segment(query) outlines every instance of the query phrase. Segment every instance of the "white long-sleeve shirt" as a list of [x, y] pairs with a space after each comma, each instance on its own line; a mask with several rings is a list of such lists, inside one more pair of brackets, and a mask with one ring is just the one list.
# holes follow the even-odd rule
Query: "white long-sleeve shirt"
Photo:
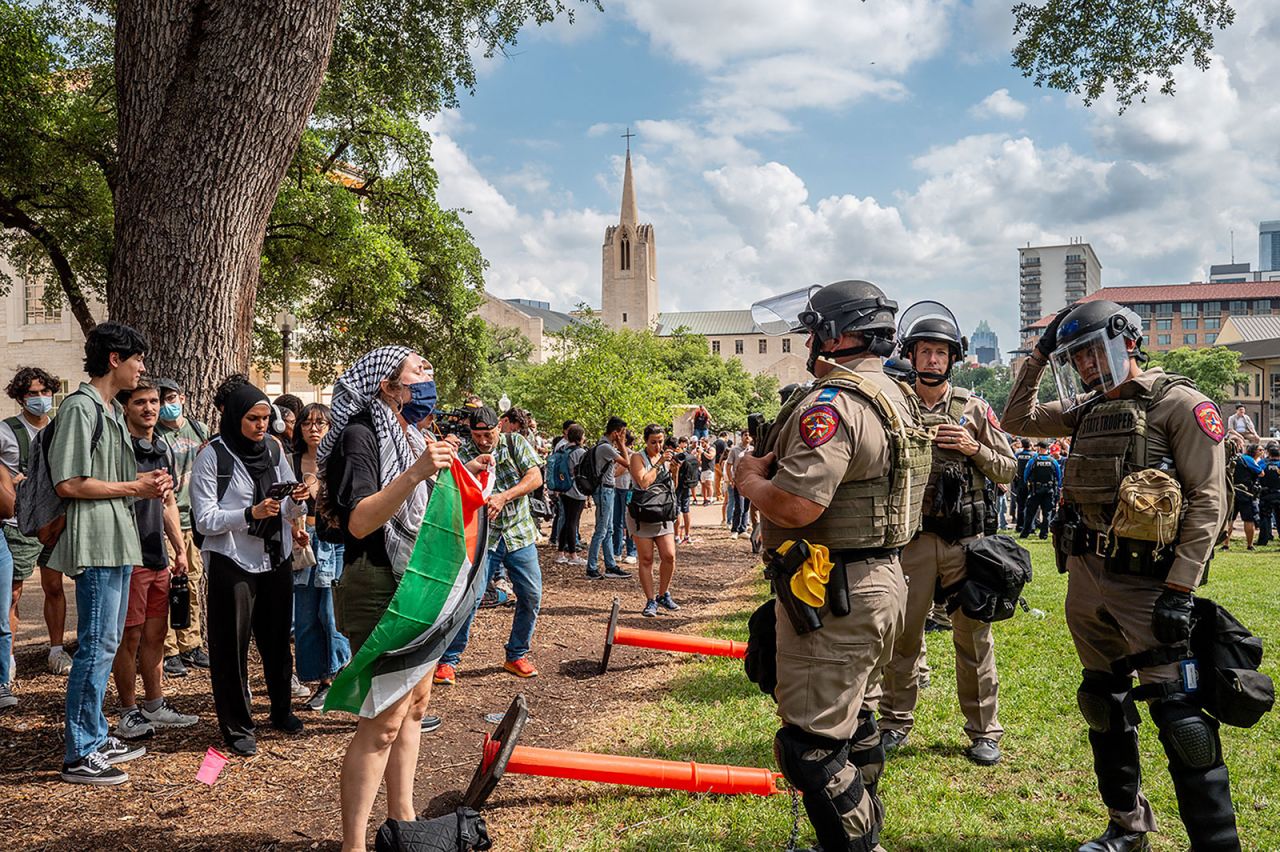
[[[190, 489], [194, 526], [204, 537], [201, 553], [218, 553], [233, 561], [243, 570], [250, 573], [264, 573], [272, 569], [263, 539], [250, 534], [245, 510], [253, 506], [254, 484], [245, 466], [233, 453], [234, 462], [231, 479], [221, 501], [217, 501], [217, 453], [213, 444], [222, 440], [216, 438], [197, 455], [192, 471]], [[286, 559], [292, 554], [293, 542], [289, 520], [304, 515], [306, 505], [296, 503], [289, 497], [281, 501], [282, 523], [281, 556]], [[284, 482], [294, 481], [295, 477], [287, 457], [282, 450], [277, 468], [277, 481]]]

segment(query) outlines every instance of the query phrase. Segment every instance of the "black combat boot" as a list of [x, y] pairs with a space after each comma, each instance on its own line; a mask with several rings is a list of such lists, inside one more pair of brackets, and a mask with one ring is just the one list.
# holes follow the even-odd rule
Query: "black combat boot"
[[1147, 852], [1152, 848], [1145, 832], [1129, 832], [1114, 822], [1110, 822], [1103, 834], [1085, 843], [1078, 848], [1078, 852]]

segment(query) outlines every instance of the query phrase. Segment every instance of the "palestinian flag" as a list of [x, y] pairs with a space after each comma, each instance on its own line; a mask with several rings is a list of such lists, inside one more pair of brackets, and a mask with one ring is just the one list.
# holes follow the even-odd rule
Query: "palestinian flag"
[[490, 474], [482, 473], [483, 484], [455, 457], [450, 468], [438, 474], [405, 573], [387, 609], [364, 645], [333, 682], [325, 702], [324, 711], [342, 710], [372, 719], [431, 674], [435, 663], [460, 629], [484, 583], [484, 558], [487, 542], [487, 513], [483, 511]]

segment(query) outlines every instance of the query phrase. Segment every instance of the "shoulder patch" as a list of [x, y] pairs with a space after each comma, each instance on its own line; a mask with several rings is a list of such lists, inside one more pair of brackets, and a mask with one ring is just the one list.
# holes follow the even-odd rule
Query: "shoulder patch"
[[1225, 438], [1225, 428], [1224, 423], [1214, 403], [1206, 400], [1195, 407], [1194, 412], [1197, 423], [1203, 432], [1219, 444]]
[[990, 405], [989, 404], [985, 406], [986, 410], [986, 417], [989, 423], [998, 431], [1004, 432], [999, 421]]
[[816, 402], [823, 403], [832, 401], [839, 395], [839, 389], [835, 387], [827, 387], [822, 390], [816, 398]]
[[811, 407], [801, 415], [799, 422], [800, 436], [807, 447], [816, 448], [826, 443], [834, 437], [840, 422], [840, 415], [832, 405], [821, 403]]

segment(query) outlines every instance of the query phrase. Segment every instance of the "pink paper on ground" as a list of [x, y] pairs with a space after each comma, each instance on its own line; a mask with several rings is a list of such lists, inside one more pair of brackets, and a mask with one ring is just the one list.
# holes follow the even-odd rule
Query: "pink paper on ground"
[[210, 747], [207, 752], [195, 779], [209, 785], [213, 785], [228, 761], [228, 757], [222, 754], [214, 748]]

